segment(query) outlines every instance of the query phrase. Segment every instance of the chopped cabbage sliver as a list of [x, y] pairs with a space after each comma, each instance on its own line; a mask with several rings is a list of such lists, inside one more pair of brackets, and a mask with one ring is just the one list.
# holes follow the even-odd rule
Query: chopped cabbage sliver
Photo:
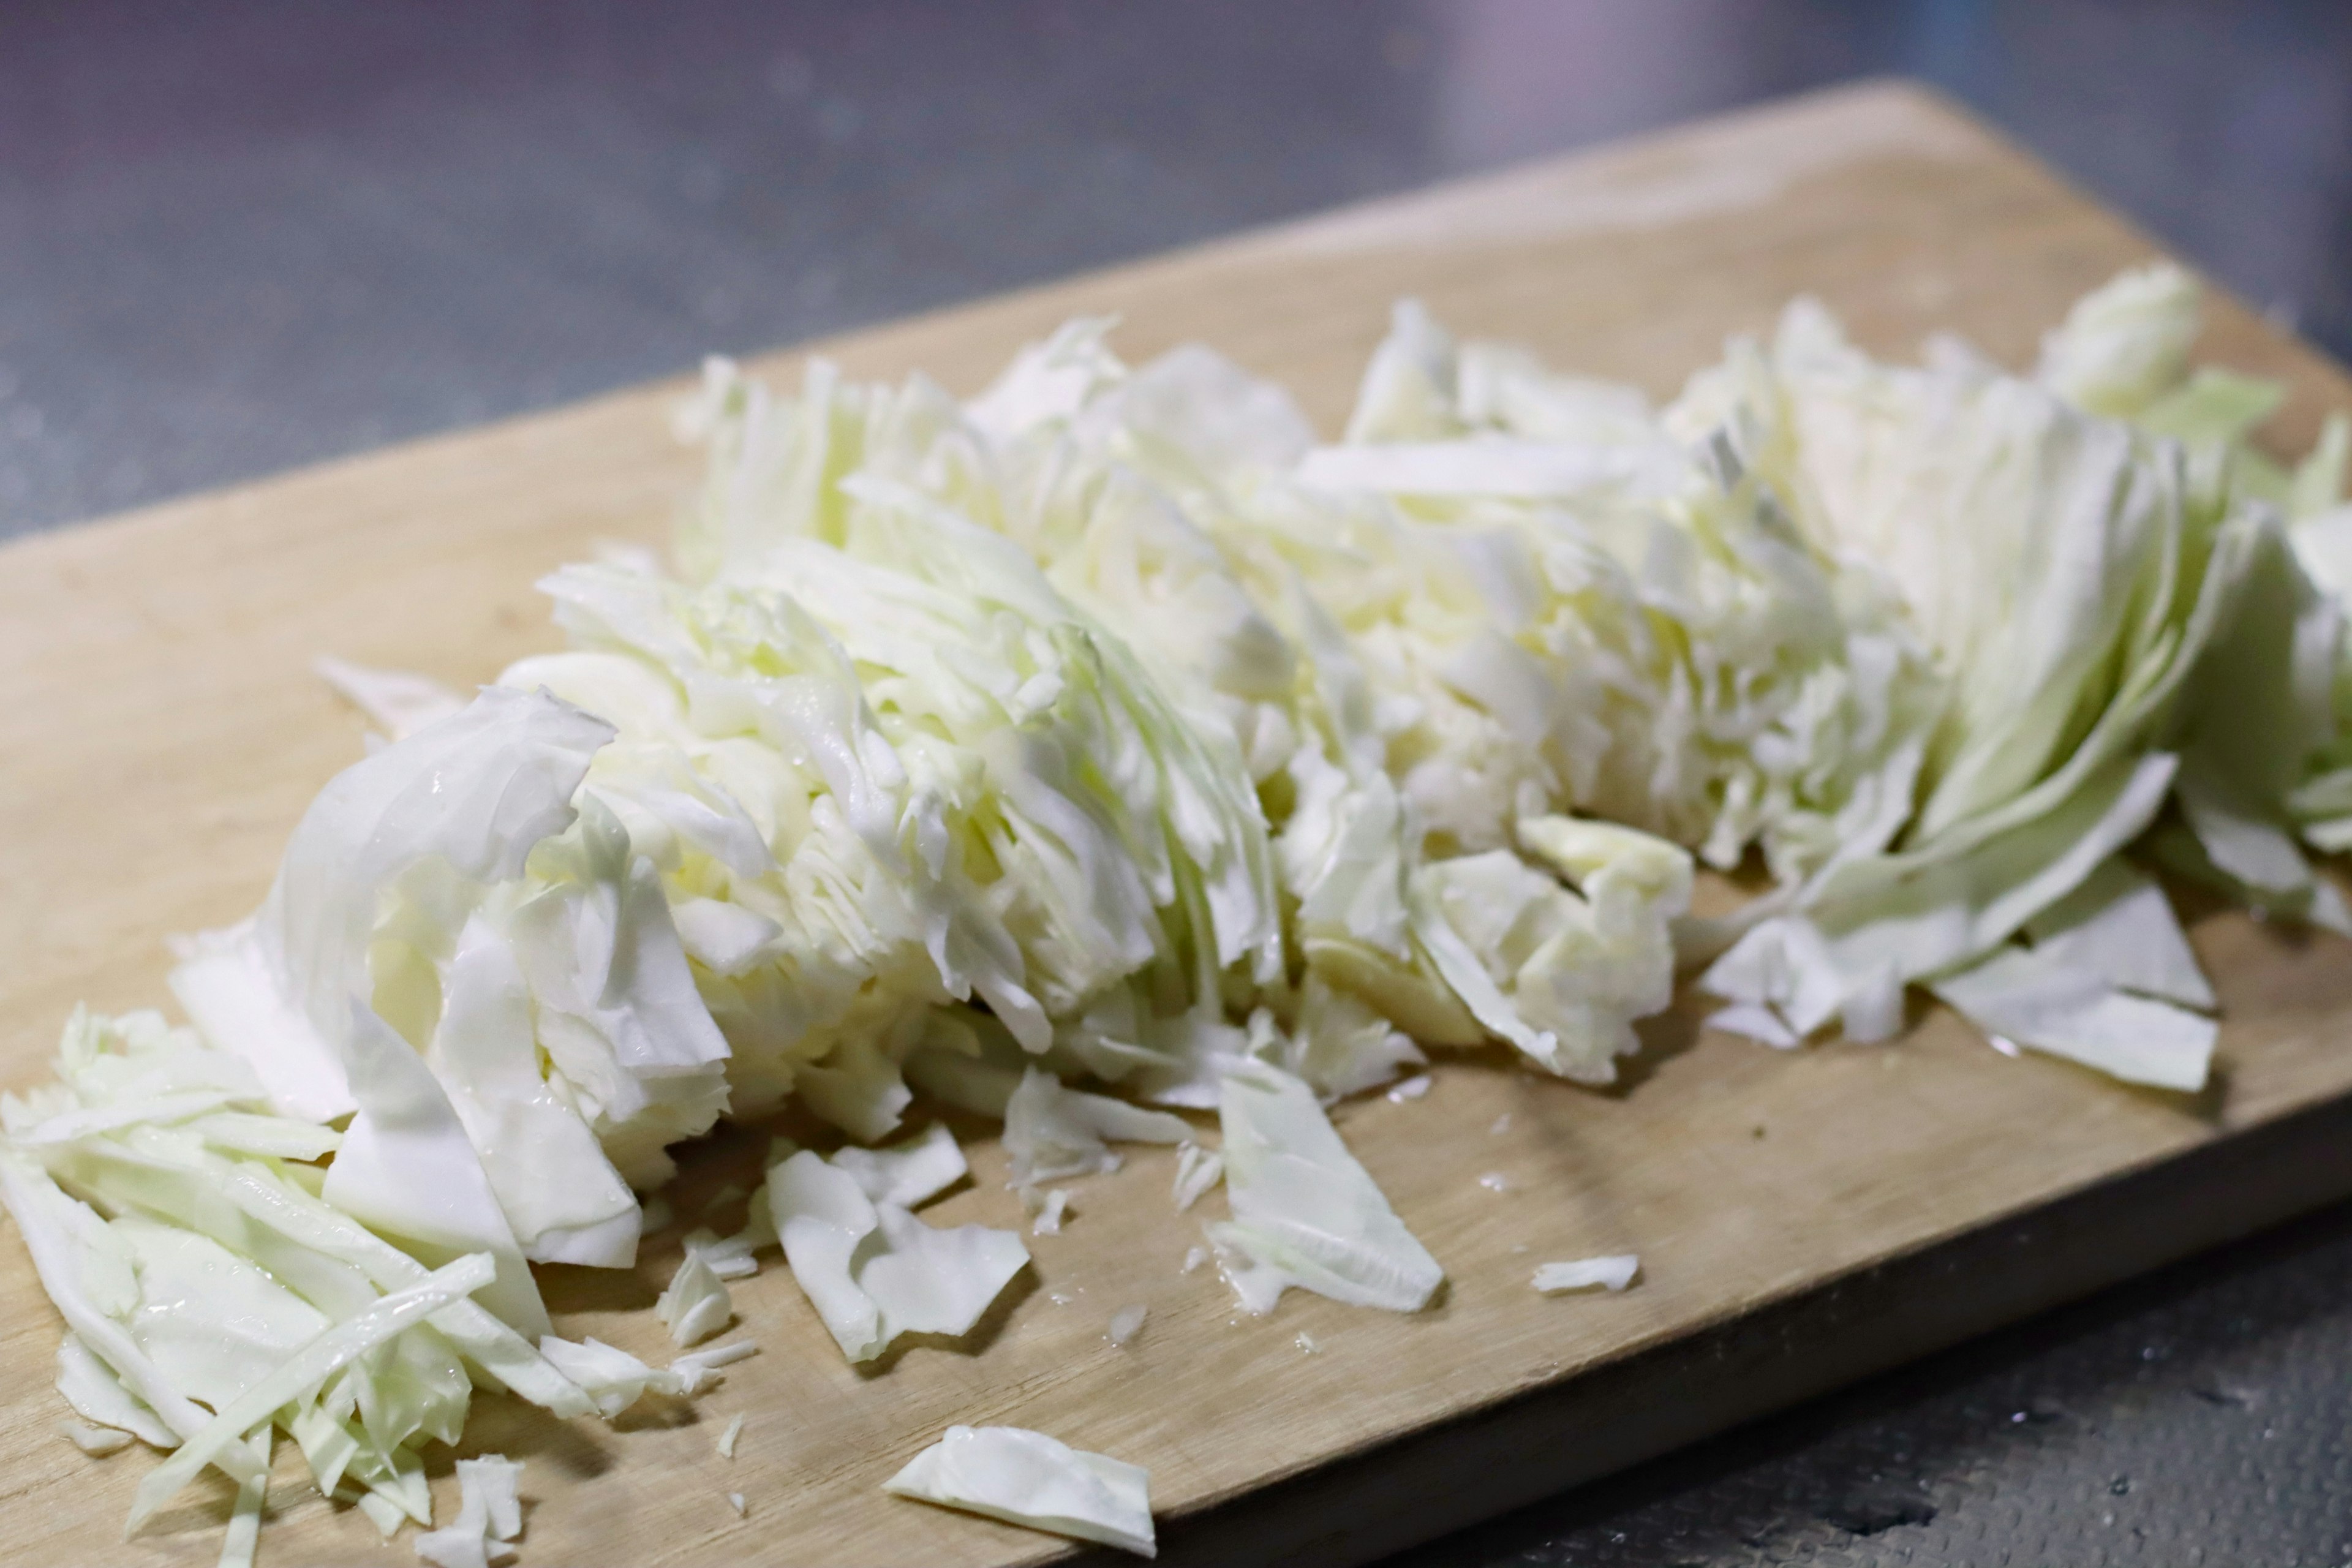
[[254, 1458], [262, 1473], [239, 1483], [218, 1562], [219, 1568], [253, 1568], [267, 1492], [267, 1477], [274, 1432], [267, 1427], [253, 1439]]
[[667, 1369], [654, 1368], [627, 1352], [591, 1337], [575, 1343], [550, 1334], [540, 1341], [539, 1350], [547, 1361], [587, 1394], [597, 1413], [611, 1420], [630, 1407], [647, 1391], [676, 1395], [688, 1392], [688, 1384], [698, 1381], [698, 1371], [720, 1363], [712, 1359], [696, 1363], [693, 1369], [682, 1370], [679, 1364], [692, 1358], [681, 1357]]
[[1348, 1152], [1306, 1084], [1271, 1066], [1253, 1063], [1225, 1078], [1221, 1110], [1226, 1185], [1234, 1218], [1206, 1226], [1241, 1304], [1253, 1314], [1271, 1311], [1284, 1289], [1294, 1286], [1350, 1304], [1411, 1312], [1424, 1307], [1444, 1279], [1443, 1269], [1404, 1226], [1362, 1167]]
[[1172, 1194], [1177, 1209], [1184, 1212], [1223, 1179], [1224, 1168], [1223, 1155], [1189, 1141], [1180, 1145]]
[[1576, 1260], [1539, 1264], [1532, 1279], [1533, 1289], [1547, 1295], [1601, 1288], [1612, 1293], [1622, 1291], [1633, 1282], [1641, 1268], [1637, 1255], [1627, 1254], [1597, 1257]]
[[1066, 1446], [1043, 1434], [1017, 1427], [953, 1426], [883, 1485], [887, 1491], [1084, 1541], [1114, 1546], [1149, 1558], [1157, 1554], [1149, 1496], [1149, 1472], [1143, 1468]]
[[729, 1344], [694, 1352], [674, 1358], [667, 1370], [677, 1382], [678, 1393], [689, 1396], [702, 1392], [718, 1380], [718, 1370], [758, 1353], [756, 1342], [740, 1341]]

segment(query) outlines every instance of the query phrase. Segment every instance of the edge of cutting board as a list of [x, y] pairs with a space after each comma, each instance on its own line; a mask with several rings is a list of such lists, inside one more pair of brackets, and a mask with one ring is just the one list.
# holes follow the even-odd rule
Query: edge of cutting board
[[[1160, 1561], [1181, 1568], [1244, 1563], [1298, 1568], [1351, 1568], [1472, 1526], [2077, 1300], [2120, 1282], [2352, 1195], [2352, 1097], [2343, 1097], [2115, 1176], [1616, 1362], [1373, 1447], [1181, 1521], [1162, 1536]], [[1106, 1568], [1122, 1558], [1090, 1551], [1081, 1560]]]

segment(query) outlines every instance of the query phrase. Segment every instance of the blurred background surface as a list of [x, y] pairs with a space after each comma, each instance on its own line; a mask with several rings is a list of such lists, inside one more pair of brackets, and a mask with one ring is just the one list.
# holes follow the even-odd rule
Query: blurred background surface
[[[0, 536], [677, 372], [713, 347], [747, 352], [1861, 75], [1903, 73], [1939, 85], [2247, 297], [2341, 355], [2352, 353], [2352, 5], [2341, 0], [1199, 0], [1149, 5], [1067, 3], [550, 5], [416, 0], [388, 5], [19, 0], [0, 8]], [[2352, 1560], [2352, 1210], [2319, 1216], [1401, 1559], [1409, 1563], [2341, 1563]]]

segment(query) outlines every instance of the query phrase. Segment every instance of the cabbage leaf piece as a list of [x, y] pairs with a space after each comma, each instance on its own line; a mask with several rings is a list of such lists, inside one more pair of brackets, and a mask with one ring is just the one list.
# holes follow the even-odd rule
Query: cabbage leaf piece
[[422, 1058], [364, 1004], [352, 1002], [353, 1024], [343, 1050], [350, 1082], [360, 1105], [320, 1192], [323, 1201], [425, 1256], [478, 1250], [498, 1265], [483, 1303], [527, 1338], [546, 1333], [550, 1325], [533, 1278], [483, 1167], [447, 1096]]
[[935, 1122], [917, 1136], [880, 1149], [844, 1148], [832, 1156], [829, 1163], [850, 1175], [872, 1201], [913, 1210], [949, 1189], [968, 1173], [969, 1166], [956, 1141], [944, 1124]]
[[855, 1176], [812, 1152], [803, 1150], [774, 1166], [768, 1174], [766, 1198], [793, 1275], [850, 1362], [876, 1360], [904, 1332], [957, 1336], [969, 1332], [1013, 1278], [1030, 1261], [1019, 1236], [974, 1225], [950, 1228], [931, 1227], [899, 1205], [870, 1199]]
[[1902, 987], [1986, 954], [2068, 893], [2153, 822], [2170, 788], [2179, 760], [2168, 752], [2121, 757], [2042, 815], [1961, 850], [1945, 847], [1851, 862], [1829, 874], [1801, 911], [1763, 920], [1710, 967], [1703, 979], [1706, 989], [1737, 1004], [1770, 1008], [1799, 1038], [1840, 1017], [1849, 1037], [1865, 1042], [1889, 1037], [1900, 1026]]
[[2121, 858], [2107, 860], [2072, 893], [2028, 921], [2024, 929], [2034, 949], [2068, 968], [2086, 973], [2117, 988], [2208, 1013], [2217, 1005], [2212, 987], [2201, 970], [2168, 899], [2155, 879]]
[[2217, 1033], [2213, 1020], [2179, 1006], [2123, 990], [2090, 971], [2069, 964], [2048, 946], [2027, 948], [2011, 945], [1968, 969], [1937, 978], [1929, 984], [1934, 994], [1991, 1035], [2087, 1065], [2126, 1081], [2191, 1093], [2204, 1087]]
[[1016, 1427], [953, 1426], [883, 1485], [889, 1492], [1079, 1540], [1110, 1545], [1148, 1558], [1156, 1556], [1156, 1541], [1149, 1498], [1149, 1472], [1144, 1468], [1071, 1447], [1041, 1433]]
[[2035, 375], [2038, 382], [2088, 413], [2117, 418], [2137, 416], [2178, 386], [2189, 374], [2190, 352], [2199, 330], [2199, 289], [2192, 277], [2175, 264], [2160, 262], [2126, 272], [2076, 301], [2062, 324], [2044, 338]]
[[1106, 1173], [1118, 1169], [1122, 1157], [1107, 1146], [1108, 1141], [1181, 1144], [1192, 1139], [1191, 1124], [1171, 1113], [1143, 1109], [1111, 1097], [1067, 1089], [1052, 1074], [1033, 1067], [1027, 1069], [1005, 1107], [1003, 1142], [1008, 1157], [1008, 1184], [1018, 1188], [1075, 1176]]
[[606, 1157], [590, 1127], [543, 1076], [540, 1068], [532, 998], [510, 940], [492, 921], [477, 912], [462, 928], [443, 977], [444, 1007], [425, 1058], [444, 1088], [523, 1255], [534, 1260], [618, 1268], [634, 1262], [641, 1216], [635, 1198]]
[[612, 727], [547, 693], [494, 689], [344, 771], [304, 814], [262, 910], [243, 927], [193, 942], [174, 985], [199, 1028], [221, 1048], [247, 1055], [285, 1110], [315, 1121], [359, 1110], [330, 1177], [330, 1200], [438, 1257], [485, 1247], [502, 1259], [490, 1303], [529, 1335], [545, 1330], [525, 1258], [620, 1267], [633, 1258], [639, 1216], [624, 1177], [666, 1174], [662, 1144], [707, 1128], [723, 1102], [726, 1046], [697, 993], [652, 867], [597, 796], [570, 804]]
[[1368, 1173], [1346, 1149], [1307, 1084], [1270, 1065], [1252, 1062], [1227, 1074], [1220, 1109], [1225, 1182], [1234, 1218], [1205, 1227], [1241, 1304], [1253, 1314], [1270, 1311], [1285, 1289], [1296, 1286], [1345, 1303], [1410, 1312], [1424, 1307], [1444, 1279], [1443, 1270], [1394, 1213]]
[[[254, 951], [236, 973], [261, 980], [271, 999], [225, 1014], [217, 1003], [201, 1010], [182, 987], [196, 1026], [223, 1049], [252, 1056], [272, 1083], [332, 1084], [343, 1077], [342, 1047], [352, 1027], [351, 1002], [374, 994], [368, 962], [382, 900], [415, 868], [445, 866], [478, 883], [519, 878], [531, 847], [572, 821], [570, 801], [593, 752], [613, 736], [603, 721], [544, 696], [491, 689], [460, 711], [347, 769], [320, 792], [296, 828], [264, 908], [247, 928], [201, 952], [226, 972], [226, 951], [249, 942]], [[355, 1108], [347, 1092], [341, 1104], [328, 1103], [320, 1121]], [[261, 1040], [251, 1033], [264, 1020], [278, 1024], [277, 1034]]]

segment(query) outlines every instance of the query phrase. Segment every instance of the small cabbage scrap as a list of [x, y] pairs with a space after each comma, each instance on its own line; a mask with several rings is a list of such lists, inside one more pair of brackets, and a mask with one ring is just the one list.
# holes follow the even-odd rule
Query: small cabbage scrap
[[1640, 1270], [1639, 1257], [1631, 1254], [1597, 1257], [1576, 1260], [1544, 1263], [1537, 1268], [1531, 1284], [1538, 1292], [1549, 1295], [1598, 1289], [1612, 1293], [1622, 1292], [1633, 1282]]
[[1306, 1083], [1268, 1065], [1255, 1062], [1226, 1076], [1220, 1110], [1226, 1184], [1234, 1218], [1205, 1227], [1244, 1308], [1260, 1315], [1273, 1309], [1284, 1289], [1296, 1286], [1345, 1303], [1410, 1312], [1425, 1306], [1444, 1277], [1442, 1268], [1398, 1218], [1369, 1175], [1347, 1151]]
[[1156, 1541], [1149, 1498], [1149, 1471], [1140, 1467], [1071, 1447], [1041, 1433], [1017, 1427], [953, 1426], [883, 1485], [889, 1492], [1072, 1538], [1117, 1547], [1148, 1558], [1156, 1556]]
[[656, 1315], [679, 1346], [691, 1346], [724, 1330], [733, 1321], [734, 1310], [729, 1290], [702, 1251], [690, 1247], [656, 1304]]
[[[682, 1396], [698, 1375], [694, 1369], [682, 1370], [677, 1363], [667, 1369], [656, 1369], [625, 1352], [591, 1337], [574, 1343], [551, 1334], [540, 1340], [541, 1354], [586, 1394], [597, 1413], [610, 1420], [631, 1407], [646, 1392]], [[698, 1368], [718, 1364], [714, 1360], [696, 1363]], [[692, 1359], [681, 1356], [680, 1363]]]
[[1189, 1141], [1179, 1145], [1177, 1166], [1171, 1194], [1179, 1212], [1188, 1210], [1205, 1194], [1223, 1181], [1224, 1173], [1223, 1154]]
[[666, 1370], [677, 1380], [677, 1392], [686, 1396], [698, 1394], [718, 1381], [719, 1369], [756, 1354], [759, 1348], [754, 1341], [737, 1341], [728, 1344], [689, 1352], [673, 1359]]
[[448, 1527], [420, 1535], [415, 1544], [417, 1557], [440, 1568], [489, 1568], [516, 1555], [512, 1542], [521, 1531], [521, 1514], [518, 1486], [523, 1464], [499, 1455], [488, 1455], [456, 1462], [461, 1500], [457, 1517]]
[[1020, 1189], [1024, 1211], [1030, 1215], [1032, 1235], [1060, 1235], [1070, 1212], [1070, 1193], [1065, 1188], [1045, 1189], [1032, 1186]]
[[953, 1337], [967, 1333], [1030, 1258], [1018, 1235], [971, 1225], [944, 1230], [929, 1226], [900, 1205], [870, 1198], [854, 1175], [814, 1152], [803, 1150], [769, 1172], [766, 1196], [792, 1272], [848, 1360], [860, 1363], [878, 1358], [901, 1333], [919, 1332]]

